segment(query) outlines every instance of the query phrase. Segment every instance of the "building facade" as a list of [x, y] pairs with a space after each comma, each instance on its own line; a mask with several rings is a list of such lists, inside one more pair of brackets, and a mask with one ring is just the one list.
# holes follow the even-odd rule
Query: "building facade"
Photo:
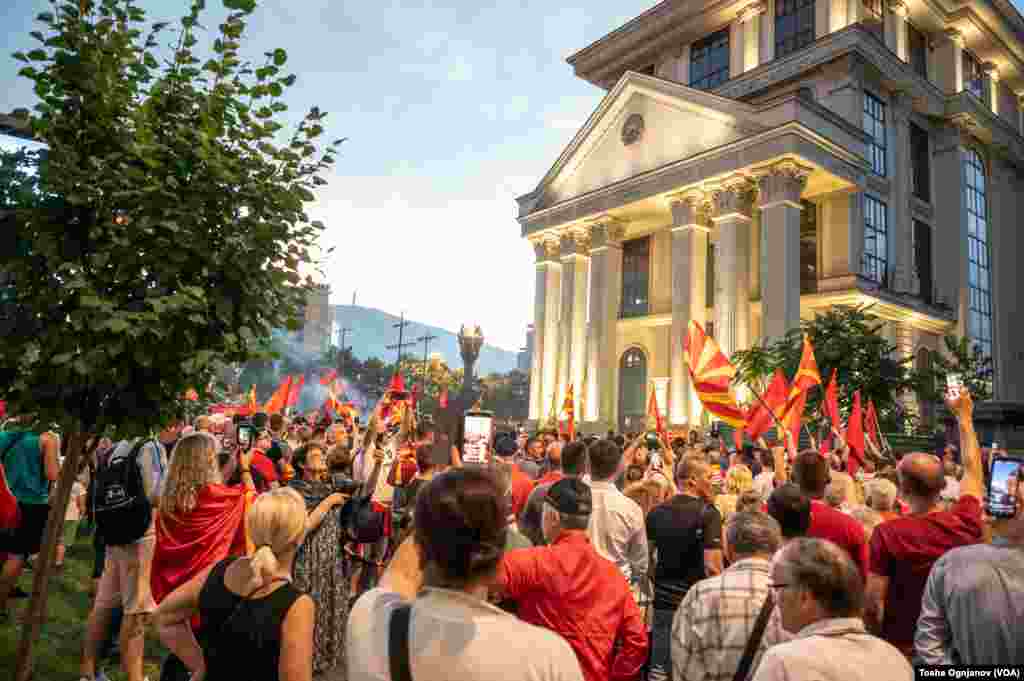
[[334, 329], [333, 310], [329, 303], [330, 287], [322, 284], [317, 286], [308, 294], [303, 313], [304, 325], [298, 332], [298, 339], [304, 349], [308, 354], [319, 357], [328, 349], [332, 342]]
[[691, 319], [706, 325], [727, 354], [797, 327], [800, 320], [835, 305], [872, 304], [897, 352], [925, 363], [948, 332], [968, 336], [993, 357], [995, 398], [1004, 401], [1024, 400], [1024, 354], [1013, 340], [1022, 326], [1017, 310], [1019, 240], [1016, 215], [1024, 208], [1024, 108], [1024, 19], [1007, 1], [903, 0], [667, 0], [569, 58], [576, 75], [608, 91], [600, 105], [533, 192], [519, 198], [519, 224], [536, 252], [535, 336], [531, 374], [530, 419], [547, 419], [570, 385], [582, 386], [585, 430], [641, 426], [651, 389], [672, 425], [698, 423], [702, 410], [686, 371], [681, 340]]
[[532, 365], [532, 360], [534, 341], [534, 327], [531, 323], [527, 328], [526, 333], [526, 340], [525, 344], [521, 349], [517, 356], [517, 369], [522, 372], [529, 373]]

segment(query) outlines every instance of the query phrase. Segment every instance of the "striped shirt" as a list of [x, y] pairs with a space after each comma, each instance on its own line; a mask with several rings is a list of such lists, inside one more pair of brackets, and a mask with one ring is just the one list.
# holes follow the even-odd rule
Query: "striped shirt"
[[[752, 630], [769, 591], [771, 580], [770, 561], [759, 558], [746, 558], [735, 563], [720, 575], [701, 580], [688, 591], [675, 615], [671, 639], [672, 678], [690, 681], [731, 681], [736, 672]], [[792, 638], [782, 627], [777, 606], [770, 618], [751, 668], [753, 672], [765, 650], [771, 646]]]

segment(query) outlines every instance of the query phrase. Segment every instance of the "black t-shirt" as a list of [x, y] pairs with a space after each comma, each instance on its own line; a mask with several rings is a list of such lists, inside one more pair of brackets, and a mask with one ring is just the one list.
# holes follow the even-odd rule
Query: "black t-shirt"
[[657, 550], [657, 562], [654, 574], [654, 608], [661, 610], [675, 610], [691, 586], [706, 576], [703, 551], [721, 548], [722, 519], [717, 509], [711, 504], [692, 496], [679, 495], [651, 510], [646, 519], [647, 536], [651, 548]]

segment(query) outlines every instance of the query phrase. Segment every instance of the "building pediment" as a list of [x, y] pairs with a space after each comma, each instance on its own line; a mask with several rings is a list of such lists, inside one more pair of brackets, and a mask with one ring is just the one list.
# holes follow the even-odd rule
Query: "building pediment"
[[673, 82], [629, 72], [611, 90], [544, 178], [536, 190], [520, 199], [520, 215], [524, 215], [610, 185], [766, 130], [767, 126], [755, 121], [756, 110], [747, 104], [723, 98]]

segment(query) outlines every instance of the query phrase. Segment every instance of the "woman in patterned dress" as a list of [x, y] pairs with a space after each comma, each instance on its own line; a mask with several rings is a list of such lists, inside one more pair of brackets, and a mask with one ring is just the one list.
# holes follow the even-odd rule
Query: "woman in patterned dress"
[[317, 605], [314, 633], [314, 675], [345, 669], [344, 656], [345, 645], [344, 638], [348, 614], [349, 586], [342, 547], [342, 535], [339, 515], [346, 496], [335, 491], [327, 472], [327, 465], [323, 444], [311, 442], [299, 448], [291, 460], [297, 476], [287, 484], [303, 496], [309, 516], [307, 523], [307, 536], [299, 550], [294, 565], [294, 583], [297, 588], [310, 595]]

